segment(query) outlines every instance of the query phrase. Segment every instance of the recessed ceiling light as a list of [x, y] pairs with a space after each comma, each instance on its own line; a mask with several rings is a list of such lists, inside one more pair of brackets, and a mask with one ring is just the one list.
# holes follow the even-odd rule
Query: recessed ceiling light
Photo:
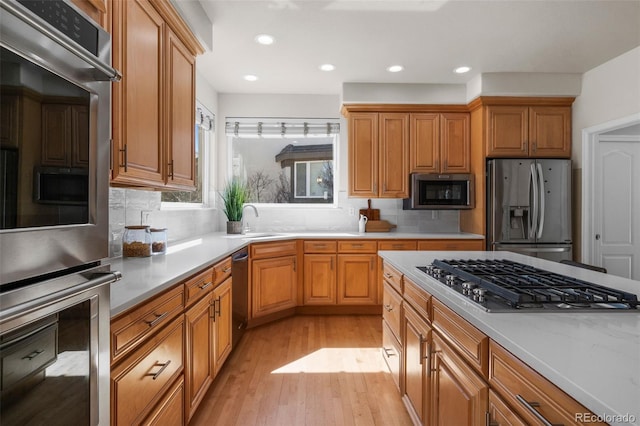
[[403, 66], [399, 65], [393, 65], [389, 67], [388, 66], [387, 71], [388, 71], [393, 73], [402, 71], [404, 69]]
[[331, 71], [335, 70], [335, 66], [331, 64], [322, 64], [319, 68], [323, 71]]
[[254, 75], [245, 75], [244, 78], [247, 81], [253, 82], [258, 80], [258, 77]]
[[266, 34], [260, 34], [255, 37], [255, 41], [260, 44], [265, 45], [270, 45], [274, 43], [275, 41], [274, 37], [270, 35]]
[[461, 66], [454, 69], [454, 72], [458, 74], [462, 74], [467, 72], [471, 70], [471, 67], [465, 66]]

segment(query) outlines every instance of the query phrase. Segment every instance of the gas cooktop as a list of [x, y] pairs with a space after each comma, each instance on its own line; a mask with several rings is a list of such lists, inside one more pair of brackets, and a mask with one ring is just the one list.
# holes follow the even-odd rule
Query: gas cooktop
[[585, 310], [590, 311], [624, 311], [639, 312], [637, 295], [540, 269], [531, 266], [508, 260], [434, 260], [431, 265], [417, 268], [425, 273], [484, 308], [489, 312], [540, 311], [549, 312]]

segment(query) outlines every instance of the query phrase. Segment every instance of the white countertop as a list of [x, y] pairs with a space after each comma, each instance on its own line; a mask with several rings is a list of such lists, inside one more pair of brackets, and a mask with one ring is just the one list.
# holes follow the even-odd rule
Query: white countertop
[[207, 234], [201, 237], [169, 244], [167, 254], [142, 258], [115, 258], [107, 259], [103, 263], [111, 265], [111, 269], [121, 271], [123, 279], [111, 285], [111, 313], [112, 317], [138, 304], [185, 279], [206, 267], [212, 265], [252, 242], [262, 242], [301, 238], [318, 239], [473, 239], [483, 239], [481, 235], [465, 233], [405, 233], [389, 232], [379, 233], [333, 232], [260, 233], [252, 234], [252, 238], [242, 235], [230, 235], [221, 232]]
[[[458, 293], [418, 270], [415, 266], [426, 266], [436, 259], [509, 259], [544, 269], [640, 295], [640, 282], [507, 252], [456, 252], [416, 251], [406, 252], [380, 251], [382, 257], [438, 299], [586, 407], [612, 424], [640, 425], [640, 311], [628, 312], [595, 312], [527, 313], [522, 311], [511, 313], [488, 313]], [[630, 421], [609, 417], [627, 415]]]

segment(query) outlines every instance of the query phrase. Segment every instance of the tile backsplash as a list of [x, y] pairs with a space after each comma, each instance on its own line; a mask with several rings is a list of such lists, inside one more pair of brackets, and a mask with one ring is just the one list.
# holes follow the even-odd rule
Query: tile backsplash
[[[214, 208], [194, 209], [161, 209], [160, 192], [117, 188], [111, 188], [109, 204], [110, 208], [110, 256], [121, 256], [121, 238], [125, 226], [145, 224], [159, 228], [167, 228], [169, 243], [194, 237], [208, 233], [226, 229], [226, 218], [220, 210]], [[265, 206], [258, 205], [258, 217], [250, 210], [245, 210], [245, 219], [253, 232], [286, 232], [323, 231], [356, 232], [358, 228], [358, 210], [367, 207], [367, 200], [360, 198], [349, 198], [344, 190], [338, 193], [338, 207], [333, 207]], [[459, 232], [459, 211], [438, 210], [426, 211], [402, 210], [402, 199], [373, 199], [371, 208], [380, 209], [380, 218], [398, 226], [392, 232], [430, 233]]]

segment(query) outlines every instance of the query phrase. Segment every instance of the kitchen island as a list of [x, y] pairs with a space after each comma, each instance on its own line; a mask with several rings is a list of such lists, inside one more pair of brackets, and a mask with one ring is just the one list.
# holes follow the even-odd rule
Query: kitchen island
[[518, 311], [512, 313], [500, 312], [489, 312], [472, 301], [419, 270], [417, 266], [427, 266], [435, 259], [507, 259], [583, 280], [636, 294], [640, 294], [640, 282], [507, 252], [404, 252], [382, 251], [378, 254], [389, 264], [500, 345], [605, 421], [612, 424], [640, 424], [640, 310], [586, 312], [577, 310], [550, 313]]

